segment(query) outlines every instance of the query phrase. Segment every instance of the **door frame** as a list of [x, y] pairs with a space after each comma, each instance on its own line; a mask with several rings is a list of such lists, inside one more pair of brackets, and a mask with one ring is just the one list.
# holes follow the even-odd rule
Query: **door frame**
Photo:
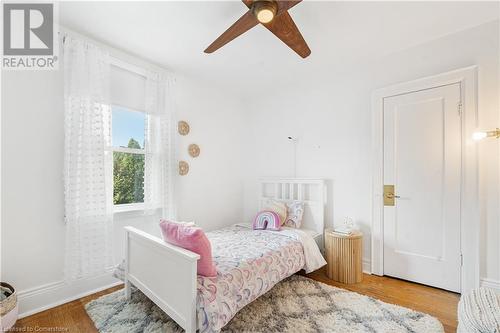
[[464, 293], [479, 287], [479, 245], [480, 223], [478, 193], [478, 156], [476, 144], [472, 141], [472, 134], [477, 129], [478, 123], [477, 92], [477, 66], [472, 66], [440, 74], [394, 85], [376, 90], [372, 93], [372, 218], [371, 247], [371, 270], [374, 275], [384, 275], [384, 231], [383, 227], [384, 215], [383, 195], [384, 145], [383, 118], [384, 106], [384, 99], [400, 95], [457, 83], [460, 85], [461, 93], [461, 183], [460, 240], [462, 258], [461, 277], [461, 292]]

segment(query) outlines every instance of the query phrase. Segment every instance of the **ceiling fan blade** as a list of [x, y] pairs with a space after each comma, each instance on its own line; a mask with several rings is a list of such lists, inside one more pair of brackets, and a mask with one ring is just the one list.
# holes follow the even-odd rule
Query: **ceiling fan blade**
[[280, 15], [274, 18], [274, 20], [269, 23], [263, 25], [298, 54], [303, 58], [305, 58], [311, 54], [311, 51], [308, 46], [296, 25], [291, 17], [288, 12], [284, 12]]
[[279, 8], [278, 11], [277, 15], [279, 15], [284, 12], [293, 7], [302, 1], [303, 0], [294, 0], [292, 1], [277, 1], [278, 7]]
[[242, 0], [243, 3], [249, 8], [250, 8], [253, 2], [253, 0]]
[[221, 35], [209, 46], [205, 49], [204, 53], [211, 53], [215, 51], [242, 34], [250, 29], [259, 23], [252, 12], [249, 10], [239, 19]]

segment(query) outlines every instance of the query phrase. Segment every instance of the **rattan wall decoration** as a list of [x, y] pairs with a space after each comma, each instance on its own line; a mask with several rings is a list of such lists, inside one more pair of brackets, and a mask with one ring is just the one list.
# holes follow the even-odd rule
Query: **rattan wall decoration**
[[189, 164], [185, 161], [179, 161], [179, 175], [183, 176], [188, 174], [189, 170]]
[[178, 130], [179, 134], [184, 136], [190, 133], [190, 128], [189, 124], [185, 121], [182, 120], [178, 122]]
[[191, 157], [195, 158], [199, 156], [200, 154], [200, 149], [198, 145], [196, 144], [190, 144], [188, 148], [188, 152]]

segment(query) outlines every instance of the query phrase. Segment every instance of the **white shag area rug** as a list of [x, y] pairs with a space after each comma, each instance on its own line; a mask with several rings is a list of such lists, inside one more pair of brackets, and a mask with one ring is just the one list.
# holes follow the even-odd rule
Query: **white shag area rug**
[[[444, 332], [442, 324], [434, 317], [402, 307], [385, 303], [376, 299], [327, 285], [302, 276], [294, 275], [279, 283], [267, 293], [245, 307], [223, 328], [222, 332], [251, 332], [255, 333], [292, 332], [315, 332], [350, 333], [367, 332], [394, 333], [398, 332], [427, 333]], [[90, 302], [84, 307], [100, 333], [138, 332], [155, 333], [165, 333], [182, 332], [184, 331], [151, 301], [139, 291], [135, 291], [130, 302], [125, 300], [123, 289]]]

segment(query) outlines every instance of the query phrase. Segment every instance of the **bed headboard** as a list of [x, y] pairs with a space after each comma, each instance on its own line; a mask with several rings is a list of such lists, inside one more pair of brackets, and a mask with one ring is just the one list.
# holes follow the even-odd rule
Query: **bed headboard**
[[317, 231], [320, 235], [324, 233], [324, 209], [326, 201], [326, 189], [324, 180], [320, 179], [277, 178], [265, 178], [260, 180], [259, 201], [259, 206], [262, 210], [267, 200], [274, 199], [287, 202], [288, 201], [300, 200], [304, 202], [304, 215], [301, 228], [303, 228]]

